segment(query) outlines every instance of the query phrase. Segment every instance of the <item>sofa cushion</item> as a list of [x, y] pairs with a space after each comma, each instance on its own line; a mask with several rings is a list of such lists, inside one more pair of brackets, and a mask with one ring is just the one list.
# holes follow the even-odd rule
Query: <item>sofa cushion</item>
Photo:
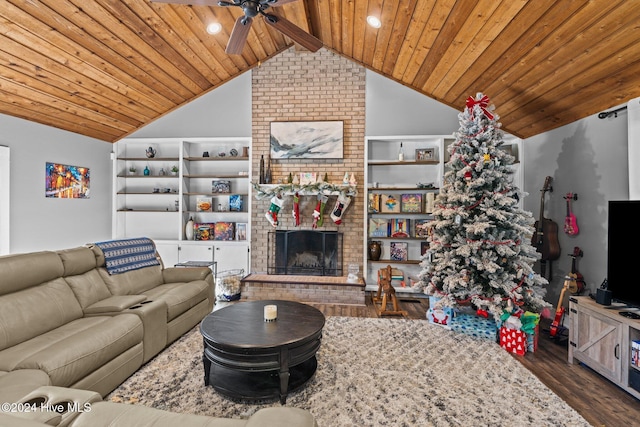
[[204, 300], [210, 295], [211, 289], [207, 282], [199, 280], [191, 282], [179, 282], [160, 285], [144, 293], [150, 301], [163, 301], [167, 306], [167, 319], [169, 322], [184, 313]]
[[143, 328], [139, 317], [133, 314], [124, 314], [115, 316], [93, 317], [77, 319], [58, 328], [0, 352], [0, 369], [6, 370], [21, 369], [39, 369], [48, 374], [53, 385], [62, 386], [69, 386], [97, 369], [143, 340]]
[[65, 281], [68, 283], [79, 302], [83, 310], [97, 302], [111, 297], [112, 295], [97, 269], [94, 268], [84, 273], [72, 276], [65, 277]]
[[85, 273], [93, 269], [97, 266], [95, 256], [92, 250], [87, 247], [78, 247], [71, 249], [61, 250], [57, 252], [63, 262], [64, 270], [64, 276], [71, 276]]
[[[63, 278], [60, 278], [20, 291], [5, 295], [0, 298], [0, 351], [7, 348], [43, 334], [82, 316], [82, 310], [74, 294]], [[30, 269], [25, 267], [25, 274], [28, 274], [28, 270], [39, 270], [31, 265]]]
[[147, 290], [155, 287], [163, 283], [162, 269], [161, 266], [152, 266], [141, 269], [129, 271], [125, 273], [114, 275], [110, 275], [104, 267], [98, 268], [99, 273], [112, 295], [138, 295], [145, 294]]
[[0, 289], [0, 295], [8, 294], [14, 292], [32, 287], [55, 279], [63, 275], [64, 269], [61, 259], [55, 252], [36, 252], [31, 253], [0, 256]]
[[34, 390], [42, 386], [46, 386], [50, 385], [50, 380], [47, 374], [40, 370], [28, 369], [18, 370], [8, 372], [0, 372], [0, 403], [13, 403], [17, 402], [22, 398]]
[[[201, 415], [175, 413], [139, 405], [134, 405], [106, 402], [99, 402], [92, 405], [92, 411], [80, 413], [73, 423], [73, 427], [128, 427], [132, 426], [141, 427], [240, 427], [246, 425], [246, 420], [225, 418], [217, 418]], [[298, 427], [291, 424], [280, 424], [294, 427]]]

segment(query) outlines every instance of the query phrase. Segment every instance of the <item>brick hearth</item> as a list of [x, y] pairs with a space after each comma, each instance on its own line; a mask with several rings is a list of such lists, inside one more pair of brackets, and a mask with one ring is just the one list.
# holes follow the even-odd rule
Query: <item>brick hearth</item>
[[260, 300], [271, 299], [288, 300], [309, 303], [324, 303], [348, 305], [365, 305], [365, 282], [361, 277], [358, 283], [348, 283], [346, 277], [283, 275], [251, 274], [242, 279], [241, 294], [243, 300]]

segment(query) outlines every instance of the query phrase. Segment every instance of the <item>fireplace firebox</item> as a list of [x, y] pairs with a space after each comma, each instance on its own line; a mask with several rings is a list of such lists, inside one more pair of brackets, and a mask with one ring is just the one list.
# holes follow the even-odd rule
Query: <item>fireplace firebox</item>
[[299, 230], [278, 230], [268, 234], [268, 259], [267, 266], [269, 274], [275, 274], [329, 276], [342, 276], [342, 265], [343, 261], [342, 248], [342, 233], [331, 231]]

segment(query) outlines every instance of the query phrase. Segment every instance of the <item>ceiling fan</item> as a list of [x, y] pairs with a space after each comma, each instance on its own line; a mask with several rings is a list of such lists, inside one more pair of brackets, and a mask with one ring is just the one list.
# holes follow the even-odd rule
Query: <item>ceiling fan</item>
[[244, 15], [239, 17], [236, 21], [227, 45], [225, 51], [227, 54], [241, 54], [243, 49], [254, 18], [261, 14], [265, 22], [294, 41], [312, 52], [319, 50], [324, 45], [321, 41], [286, 19], [270, 13], [266, 12], [269, 7], [277, 7], [299, 0], [237, 0], [227, 1], [205, 0], [151, 0], [156, 2], [186, 4], [195, 5], [215, 5], [229, 7], [234, 5], [243, 9]]

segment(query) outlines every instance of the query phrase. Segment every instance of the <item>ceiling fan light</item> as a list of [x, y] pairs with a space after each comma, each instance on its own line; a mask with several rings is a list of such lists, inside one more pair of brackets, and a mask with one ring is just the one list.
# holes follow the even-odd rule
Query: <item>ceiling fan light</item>
[[218, 33], [220, 32], [222, 28], [221, 24], [217, 22], [214, 22], [207, 25], [206, 30], [208, 33], [213, 35]]
[[367, 17], [367, 23], [374, 28], [380, 28], [381, 26], [381, 22], [379, 18], [375, 16], [371, 15]]

